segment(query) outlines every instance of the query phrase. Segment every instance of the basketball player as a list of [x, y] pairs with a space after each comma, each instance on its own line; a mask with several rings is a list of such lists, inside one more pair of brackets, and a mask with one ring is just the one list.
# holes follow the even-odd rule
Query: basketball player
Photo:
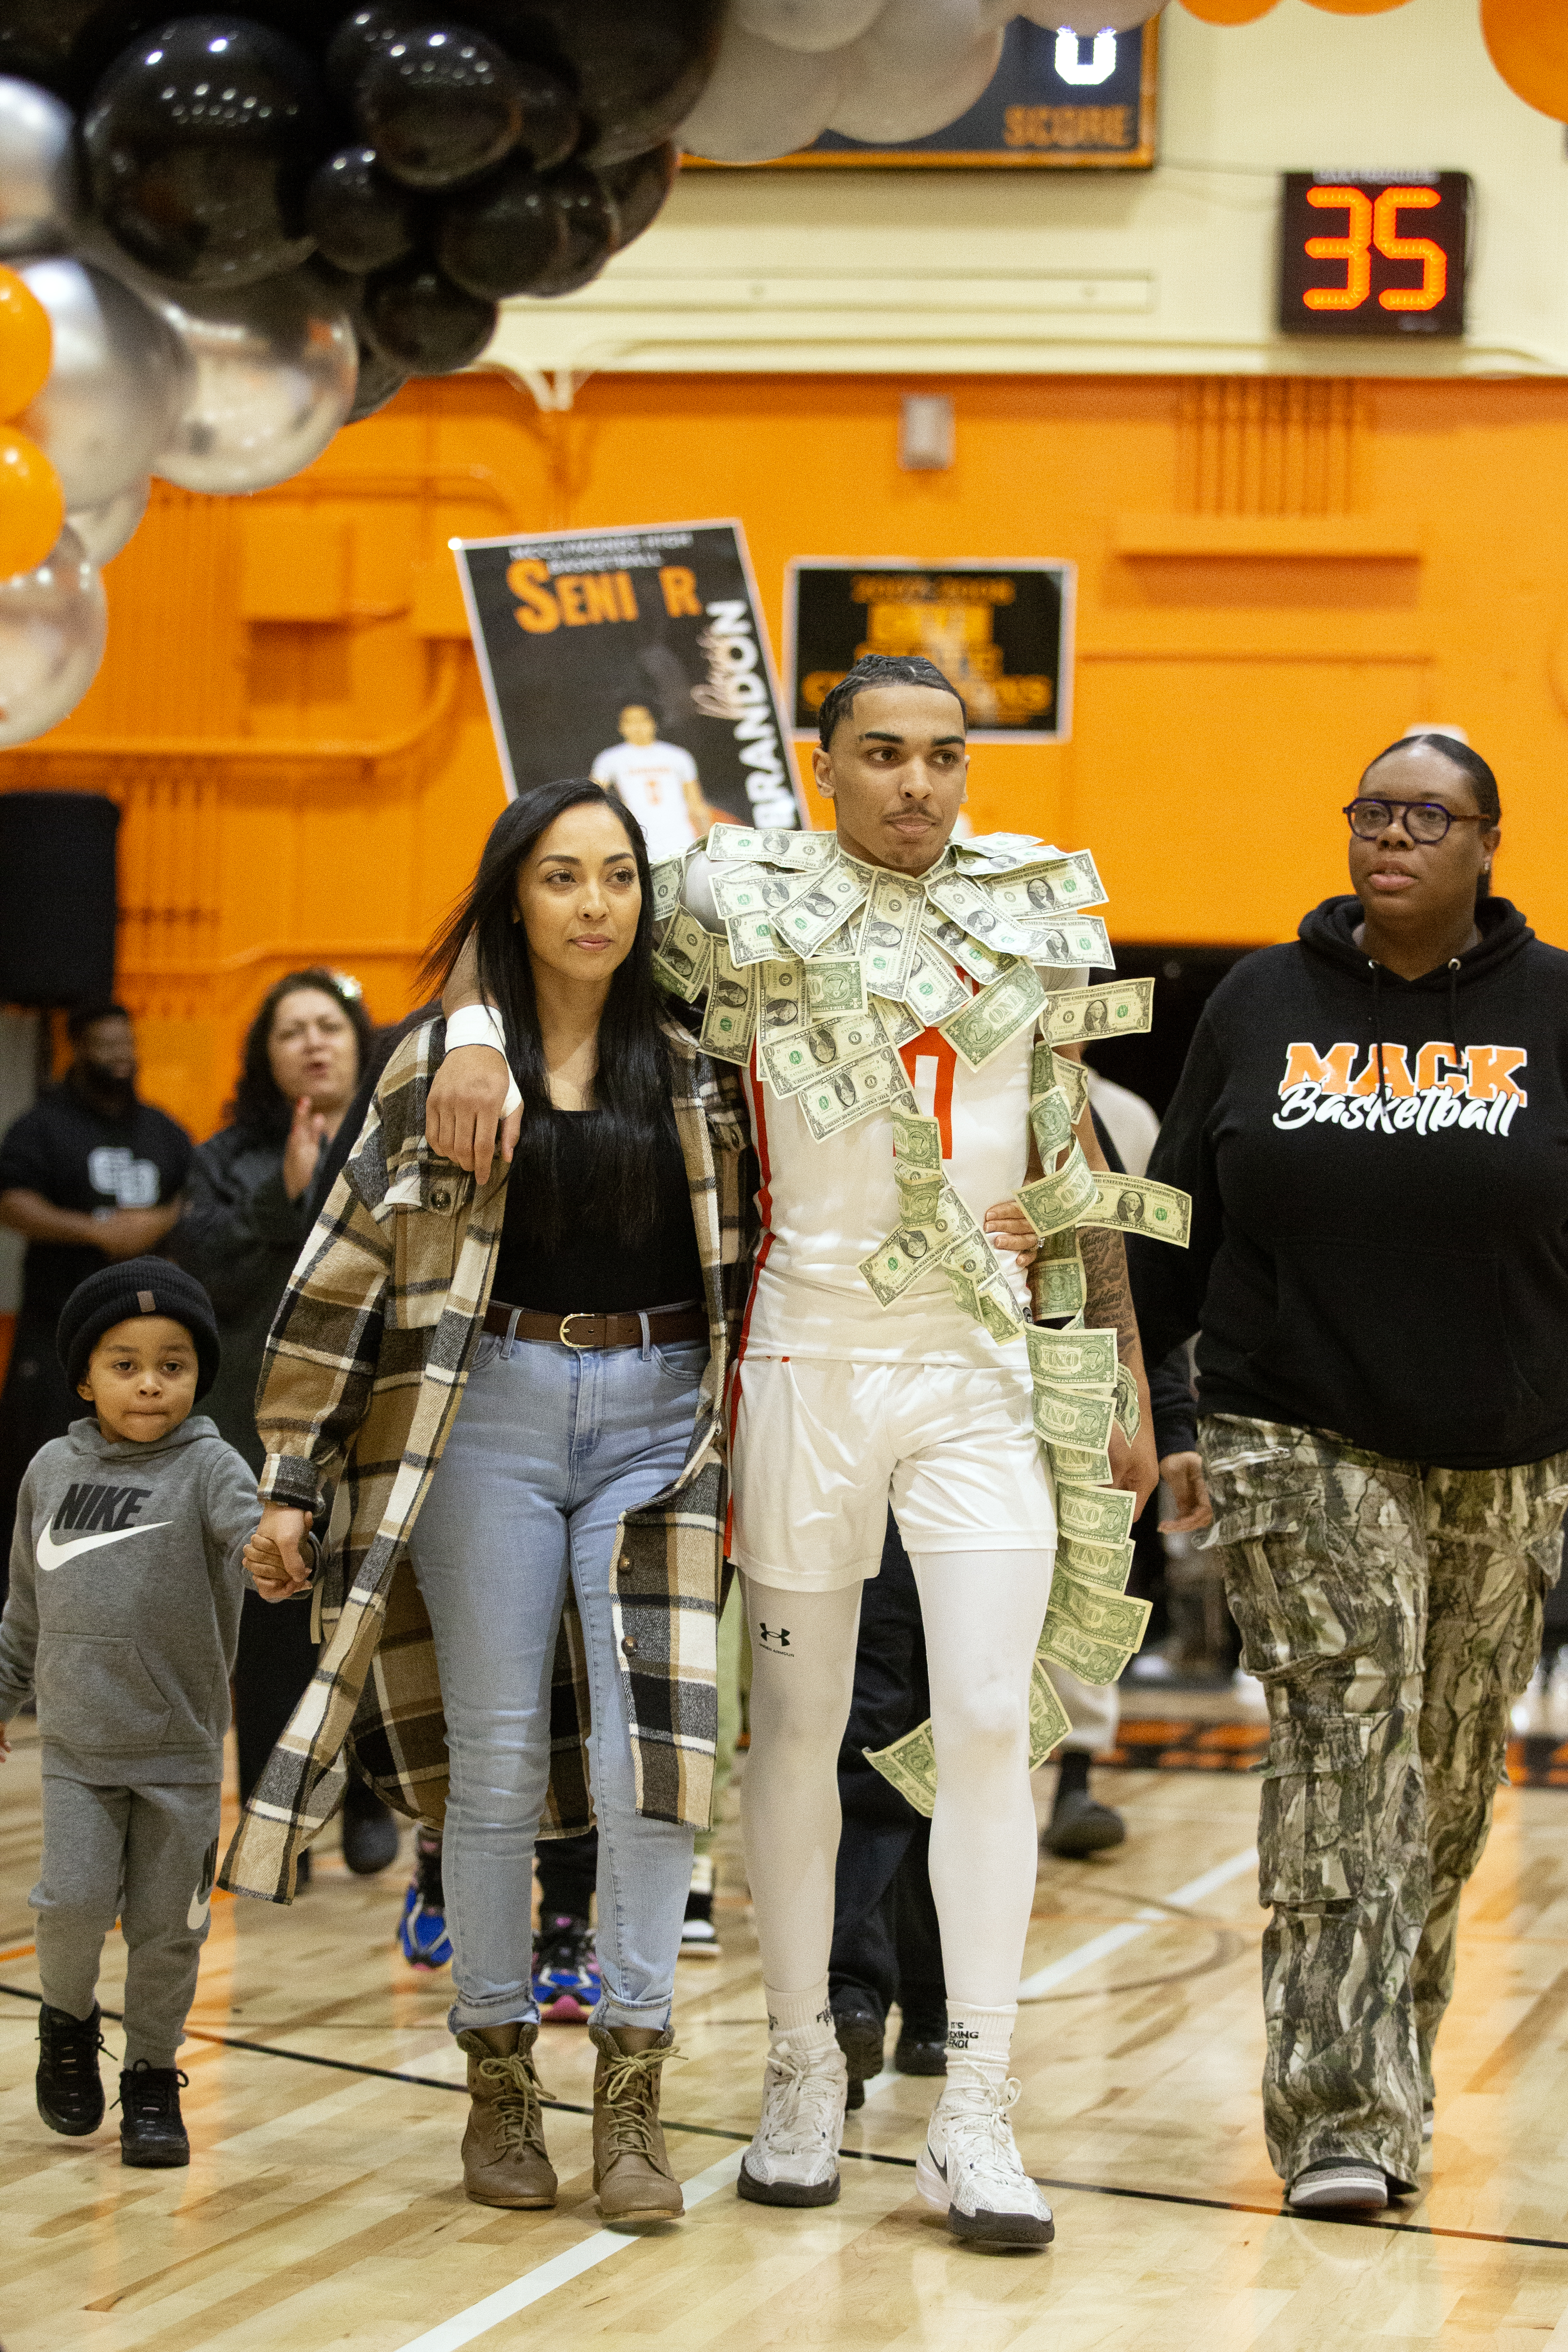
[[687, 751], [659, 740], [654, 714], [643, 703], [629, 703], [619, 712], [618, 726], [622, 740], [596, 756], [591, 772], [592, 781], [613, 792], [642, 826], [651, 864], [679, 855], [705, 835], [717, 814], [704, 800], [695, 761]]

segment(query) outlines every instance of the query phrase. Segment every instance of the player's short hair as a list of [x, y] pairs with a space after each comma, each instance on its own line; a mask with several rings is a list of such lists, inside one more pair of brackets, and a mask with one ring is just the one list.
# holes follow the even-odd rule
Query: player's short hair
[[958, 701], [961, 714], [965, 708], [956, 688], [933, 662], [922, 656], [887, 656], [869, 654], [862, 656], [824, 698], [820, 711], [820, 739], [823, 748], [828, 748], [838, 724], [851, 714], [857, 696], [867, 689], [908, 684], [946, 692]]

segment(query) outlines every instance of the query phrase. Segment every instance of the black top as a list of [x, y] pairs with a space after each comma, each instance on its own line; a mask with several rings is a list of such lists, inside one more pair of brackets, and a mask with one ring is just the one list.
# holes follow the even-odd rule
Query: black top
[[[604, 1314], [703, 1300], [705, 1294], [685, 1166], [673, 1126], [665, 1128], [651, 1160], [647, 1179], [654, 1197], [655, 1223], [648, 1238], [631, 1246], [612, 1228], [572, 1222], [569, 1206], [567, 1232], [557, 1247], [542, 1248], [538, 1240], [529, 1197], [516, 1175], [508, 1184], [503, 1231], [492, 1291], [494, 1301], [555, 1313], [586, 1312]], [[548, 1112], [557, 1126], [557, 1163], [563, 1199], [569, 1203], [587, 1193], [591, 1178], [591, 1114]]]
[[[1159, 1459], [1174, 1452], [1191, 1450], [1196, 1446], [1195, 1405], [1186, 1345], [1183, 1341], [1160, 1359], [1145, 1357], [1145, 1370], [1150, 1394], [1151, 1414]], [[1110, 1130], [1091, 1103], [1091, 1117], [1097, 1140], [1110, 1170], [1124, 1175], [1127, 1170]]]
[[[1351, 939], [1361, 908], [1349, 897], [1326, 901], [1301, 923], [1299, 941], [1244, 957], [1209, 999], [1148, 1171], [1194, 1195], [1190, 1251], [1133, 1238], [1128, 1244], [1136, 1307], [1151, 1361], [1198, 1329], [1199, 1409], [1322, 1428], [1393, 1457], [1477, 1469], [1531, 1463], [1568, 1446], [1568, 954], [1539, 942], [1509, 902], [1489, 898], [1478, 908], [1479, 944], [1452, 964], [1410, 983], [1370, 961]], [[1375, 1042], [1384, 1041], [1381, 1100]]]
[[[170, 1201], [185, 1184], [193, 1149], [184, 1129], [165, 1114], [138, 1100], [124, 1118], [109, 1118], [92, 1108], [68, 1076], [13, 1123], [0, 1142], [0, 1192], [28, 1189], [62, 1210], [83, 1213], [156, 1207]], [[72, 1289], [109, 1263], [103, 1252], [89, 1245], [30, 1242], [26, 1252], [21, 1319], [52, 1327]]]
[[216, 1313], [222, 1346], [222, 1367], [204, 1406], [223, 1436], [258, 1473], [266, 1457], [254, 1420], [255, 1396], [271, 1321], [311, 1225], [305, 1197], [291, 1202], [283, 1183], [284, 1141], [249, 1129], [230, 1126], [196, 1149], [186, 1206], [165, 1244], [170, 1255], [204, 1285]]

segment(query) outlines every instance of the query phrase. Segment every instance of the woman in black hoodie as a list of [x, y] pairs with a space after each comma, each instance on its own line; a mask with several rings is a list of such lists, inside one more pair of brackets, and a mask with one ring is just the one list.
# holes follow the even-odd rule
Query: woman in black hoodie
[[1265, 1682], [1272, 1729], [1260, 1825], [1260, 1899], [1273, 1907], [1264, 1941], [1265, 2123], [1270, 2155], [1295, 2210], [1374, 2211], [1411, 2188], [1432, 2116], [1431, 2049], [1452, 1990], [1458, 1897], [1485, 1845], [1514, 1700], [1539, 1654], [1542, 1594], [1559, 1568], [1568, 1458], [1568, 955], [1537, 941], [1517, 909], [1488, 890], [1501, 813], [1491, 769], [1458, 740], [1427, 733], [1397, 743], [1371, 764], [1349, 809], [1351, 898], [1329, 898], [1302, 921], [1298, 942], [1247, 956], [1209, 1000], [1148, 1171], [1194, 1197], [1188, 1253], [1128, 1243], [1138, 1316], [1150, 1361], [1197, 1331], [1198, 1439], [1167, 1423], [1161, 1449], [1185, 1528], [1212, 1524], [1249, 1670]]

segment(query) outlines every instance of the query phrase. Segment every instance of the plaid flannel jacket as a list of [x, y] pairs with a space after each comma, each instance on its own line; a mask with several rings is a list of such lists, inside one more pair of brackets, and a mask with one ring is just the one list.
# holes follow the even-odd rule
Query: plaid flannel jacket
[[[424, 1133], [426, 1096], [445, 1048], [439, 1017], [408, 1035], [389, 1063], [366, 1124], [298, 1264], [272, 1328], [258, 1391], [256, 1422], [268, 1454], [259, 1486], [263, 1498], [314, 1511], [327, 1534], [316, 1599], [323, 1641], [314, 1677], [265, 1769], [224, 1863], [223, 1885], [270, 1900], [291, 1900], [298, 1856], [339, 1806], [351, 1765], [386, 1802], [436, 1827], [444, 1819], [448, 1769], [434, 1638], [406, 1554], [410, 1536], [455, 1414], [491, 1290], [510, 1171], [499, 1164], [484, 1188], [429, 1150]], [[716, 1633], [728, 1496], [723, 1402], [756, 1245], [755, 1170], [738, 1074], [702, 1055], [686, 1031], [668, 1022], [674, 1118], [687, 1172], [709, 1319], [711, 1352], [685, 1464], [672, 1486], [622, 1518], [612, 1568], [617, 1638], [641, 1811], [655, 1819], [707, 1825], [716, 1733]], [[578, 1833], [592, 1822], [585, 1748], [591, 1705], [581, 1623], [570, 1591], [559, 1635], [552, 1695], [549, 1835]]]

